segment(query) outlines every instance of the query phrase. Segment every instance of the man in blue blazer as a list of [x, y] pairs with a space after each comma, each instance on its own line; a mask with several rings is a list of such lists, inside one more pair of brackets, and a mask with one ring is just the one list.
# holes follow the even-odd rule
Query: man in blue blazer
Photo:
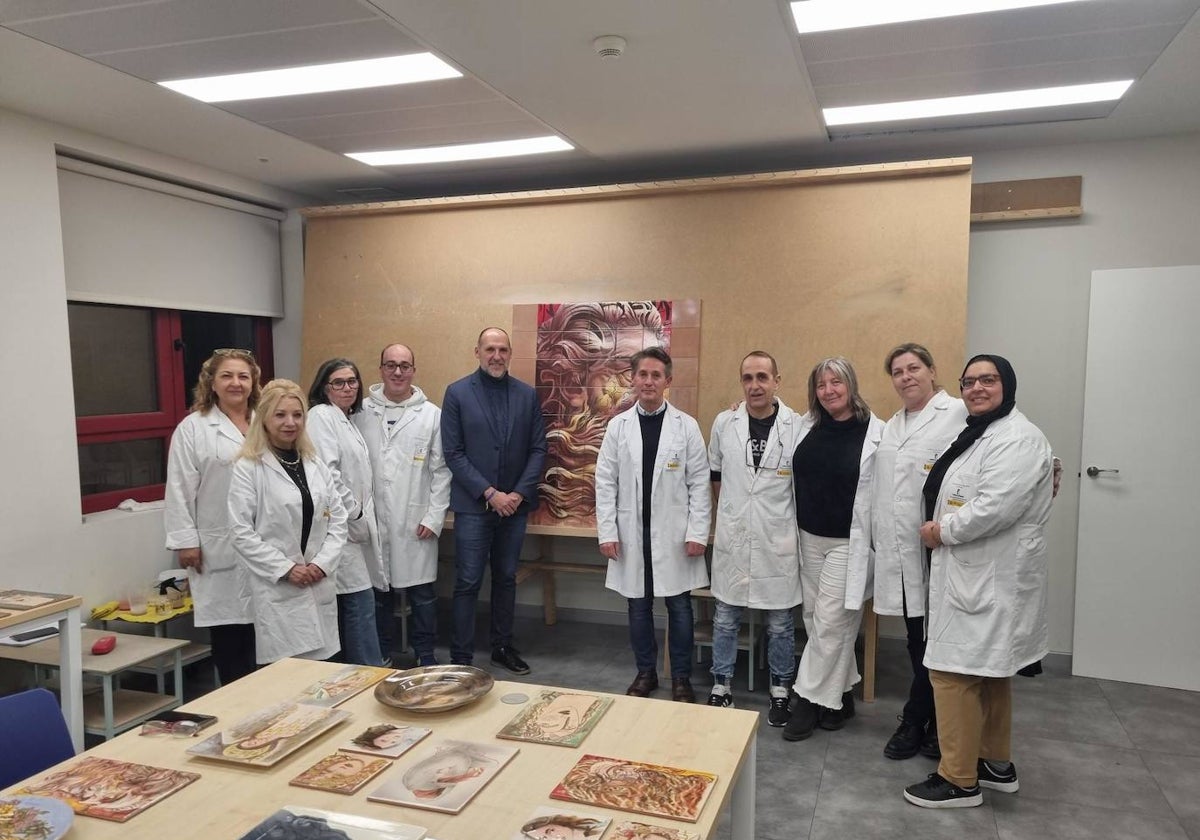
[[530, 671], [511, 642], [515, 605], [517, 564], [526, 529], [527, 514], [538, 505], [538, 493], [547, 447], [543, 419], [534, 388], [508, 375], [512, 352], [508, 333], [495, 327], [481, 331], [474, 351], [480, 368], [447, 387], [441, 415], [442, 446], [452, 476], [450, 506], [455, 515], [456, 578], [453, 596], [453, 626], [450, 651], [452, 664], [472, 664], [474, 649], [476, 607], [485, 567], [491, 568], [491, 631], [492, 661], [519, 675]]

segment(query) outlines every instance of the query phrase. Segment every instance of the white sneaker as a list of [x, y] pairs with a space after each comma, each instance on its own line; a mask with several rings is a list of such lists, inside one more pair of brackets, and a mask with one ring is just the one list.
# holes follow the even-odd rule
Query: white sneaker
[[720, 707], [733, 707], [733, 698], [730, 688], [726, 685], [718, 683], [713, 685], [707, 701], [707, 706]]

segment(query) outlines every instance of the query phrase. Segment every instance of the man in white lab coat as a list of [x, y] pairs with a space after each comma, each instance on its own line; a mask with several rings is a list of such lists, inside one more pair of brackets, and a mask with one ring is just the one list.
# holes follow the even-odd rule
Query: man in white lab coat
[[747, 355], [740, 365], [740, 380], [745, 400], [737, 409], [721, 412], [714, 421], [709, 446], [712, 485], [717, 504], [712, 570], [712, 590], [717, 602], [713, 625], [713, 686], [707, 705], [721, 707], [734, 705], [730, 685], [737, 654], [737, 636], [745, 608], [764, 610], [767, 622], [767, 650], [771, 679], [768, 724], [779, 728], [788, 722], [788, 689], [795, 675], [794, 607], [801, 602], [800, 559], [791, 456], [809, 421], [776, 398], [781, 379], [775, 358], [760, 349]]
[[695, 419], [665, 402], [665, 393], [671, 382], [672, 362], [667, 352], [655, 346], [632, 356], [633, 387], [638, 403], [609, 422], [596, 465], [596, 513], [600, 553], [609, 560], [606, 586], [628, 598], [629, 629], [638, 672], [626, 694], [645, 697], [658, 688], [656, 640], [651, 612], [655, 595], [664, 596], [668, 614], [668, 634], [673, 701], [694, 702], [694, 693], [690, 681], [694, 626], [690, 590], [708, 585], [708, 575], [704, 558], [711, 517], [708, 462], [701, 432]]
[[391, 657], [394, 622], [394, 593], [401, 589], [407, 593], [411, 615], [411, 639], [418, 666], [437, 664], [434, 651], [436, 636], [436, 590], [438, 543], [449, 502], [451, 476], [443, 456], [440, 427], [441, 412], [413, 382], [416, 370], [413, 350], [399, 342], [383, 348], [380, 364], [381, 384], [373, 385], [353, 419], [366, 443], [372, 465], [375, 507], [384, 562], [391, 590], [376, 590], [376, 618], [385, 662]]

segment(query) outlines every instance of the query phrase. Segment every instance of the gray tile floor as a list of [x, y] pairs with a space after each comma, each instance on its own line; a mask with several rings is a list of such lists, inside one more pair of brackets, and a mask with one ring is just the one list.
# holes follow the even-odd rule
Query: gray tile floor
[[[876, 703], [857, 703], [857, 715], [841, 732], [818, 731], [811, 739], [798, 743], [783, 742], [779, 730], [766, 726], [766, 674], [756, 676], [756, 691], [746, 692], [744, 653], [733, 684], [737, 707], [764, 712], [758, 736], [756, 840], [873, 840], [968, 838], [972, 840], [1107, 840], [1200, 840], [1200, 693], [1073, 677], [1051, 667], [1043, 677], [1015, 680], [1013, 753], [1022, 787], [1017, 795], [986, 791], [983, 808], [931, 812], [908, 804], [901, 797], [902, 788], [934, 772], [935, 762], [921, 757], [895, 762], [882, 757], [882, 747], [893, 731], [908, 687], [908, 660], [900, 640], [883, 639], [879, 656]], [[517, 643], [533, 672], [522, 678], [491, 667], [486, 648], [487, 614], [480, 612], [477, 664], [495, 672], [499, 678], [623, 694], [635, 672], [624, 627], [564, 621], [548, 629], [538, 619], [518, 618]], [[693, 681], [702, 703], [710, 683], [707, 661], [695, 666]], [[206, 691], [203, 676], [188, 680], [189, 696]], [[449, 616], [439, 616], [442, 637], [449, 627]], [[437, 650], [442, 662], [449, 659], [444, 645]], [[411, 664], [398, 655], [397, 666]]]
[[[986, 791], [984, 807], [940, 812], [917, 808], [902, 800], [901, 789], [934, 771], [936, 762], [919, 756], [902, 762], [885, 759], [881, 749], [895, 727], [908, 687], [908, 660], [901, 641], [884, 639], [879, 656], [876, 703], [857, 703], [857, 716], [840, 732], [821, 731], [800, 744], [782, 741], [779, 730], [766, 726], [766, 674], [758, 675], [755, 692], [746, 692], [744, 653], [733, 685], [736, 705], [764, 712], [758, 739], [757, 798], [757, 840], [947, 838], [1014, 840], [1041, 839], [1200, 840], [1200, 693], [1072, 677], [1054, 670], [1034, 679], [1017, 678], [1014, 687], [1014, 757], [1022, 787], [1017, 795]], [[622, 694], [635, 673], [624, 627], [564, 622], [548, 629], [535, 619], [518, 619], [517, 644], [533, 669], [529, 676], [502, 678]], [[707, 660], [694, 668], [694, 683], [700, 695], [708, 692]], [[482, 647], [475, 663], [489, 668], [486, 649]]]

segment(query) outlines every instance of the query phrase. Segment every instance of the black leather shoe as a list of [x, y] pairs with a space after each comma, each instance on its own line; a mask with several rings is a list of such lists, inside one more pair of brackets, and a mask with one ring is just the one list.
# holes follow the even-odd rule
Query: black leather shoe
[[520, 658], [519, 653], [515, 648], [507, 646], [497, 648], [493, 650], [491, 657], [492, 662], [499, 665], [515, 674], [521, 675], [530, 673], [530, 669], [526, 662]]
[[658, 681], [657, 674], [652, 671], [647, 672], [638, 672], [634, 680], [627, 689], [626, 693], [628, 696], [643, 697], [647, 697], [658, 688]]
[[783, 728], [782, 736], [785, 741], [800, 741], [808, 738], [813, 734], [818, 722], [820, 707], [793, 692], [789, 702], [790, 718]]
[[691, 703], [695, 702], [695, 697], [693, 688], [688, 677], [676, 677], [672, 679], [672, 701]]
[[883, 753], [888, 759], [899, 760], [908, 759], [917, 755], [920, 746], [925, 734], [925, 726], [906, 721], [903, 717], [898, 716], [900, 724], [885, 746]]

